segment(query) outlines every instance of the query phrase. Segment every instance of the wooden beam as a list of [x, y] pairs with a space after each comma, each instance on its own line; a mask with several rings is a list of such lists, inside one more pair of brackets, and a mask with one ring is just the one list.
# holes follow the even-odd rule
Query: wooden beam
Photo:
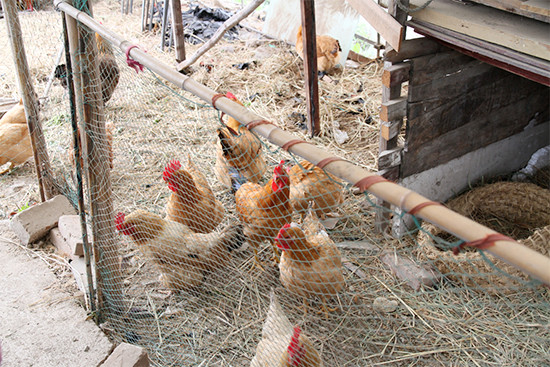
[[439, 27], [423, 22], [418, 22], [412, 21], [407, 23], [421, 34], [435, 38], [444, 45], [492, 65], [537, 82], [550, 87], [550, 62], [500, 46]]
[[308, 118], [307, 123], [309, 135], [312, 137], [320, 133], [319, 103], [318, 86], [318, 75], [316, 45], [315, 16], [314, 0], [301, 0], [302, 36], [303, 34], [304, 66], [306, 96], [307, 112]]
[[399, 52], [392, 48], [387, 48], [384, 54], [384, 60], [392, 63], [396, 63], [413, 58], [426, 55], [435, 53], [444, 48], [434, 40], [430, 38], [422, 37], [421, 38], [417, 38], [403, 41], [401, 48]]
[[383, 140], [390, 141], [397, 137], [401, 129], [401, 127], [403, 123], [402, 119], [400, 119], [393, 121], [389, 122], [381, 121], [380, 124], [380, 133]]
[[397, 119], [401, 119], [405, 117], [406, 113], [407, 103], [407, 97], [400, 97], [400, 98], [381, 103], [383, 104], [381, 106], [380, 119], [383, 121], [389, 122]]
[[[476, 4], [469, 6], [450, 0], [439, 0], [433, 2], [427, 7], [412, 14], [412, 21], [421, 21], [492, 43], [520, 52], [546, 60], [550, 60], [550, 24], [523, 17], [496, 9]], [[410, 0], [412, 9], [423, 4], [425, 0]]]
[[400, 85], [404, 82], [409, 80], [410, 63], [399, 63], [398, 64], [394, 64], [386, 68], [384, 68], [382, 76], [382, 84], [387, 87], [391, 87], [396, 85]]
[[378, 166], [380, 170], [386, 169], [397, 166], [401, 165], [401, 153], [403, 149], [402, 147], [398, 147], [393, 149], [380, 152], [378, 160]]
[[186, 58], [185, 51], [185, 44], [184, 31], [182, 19], [181, 4], [181, 0], [171, 0], [172, 20], [172, 29], [175, 41], [176, 62], [180, 63]]
[[548, 23], [550, 23], [550, 2], [547, 0], [471, 0], [471, 1], [517, 14], [534, 19]]
[[405, 28], [395, 19], [376, 3], [372, 0], [347, 0], [347, 3], [352, 7], [377, 31], [394, 49], [398, 51], [400, 50]]
[[39, 113], [37, 96], [34, 90], [33, 84], [27, 60], [17, 9], [15, 2], [3, 0], [2, 3], [5, 15], [9, 38], [13, 57], [16, 68], [16, 73], [19, 92], [22, 98], [33, 152], [41, 199], [43, 201], [50, 199], [57, 194], [57, 190], [54, 184], [46, 143], [43, 133]]
[[79, 26], [81, 65], [81, 84], [84, 100], [83, 106], [79, 106], [83, 111], [84, 130], [88, 132], [83, 145], [83, 150], [88, 172], [88, 192], [92, 218], [93, 247], [96, 269], [96, 279], [98, 290], [98, 303], [100, 311], [118, 313], [125, 311], [125, 306], [120, 270], [118, 263], [118, 246], [116, 240], [114, 221], [114, 203], [110, 175], [110, 162], [104, 116], [104, 111], [99, 82], [99, 69], [97, 61], [98, 50], [95, 41], [94, 32], [83, 26]]

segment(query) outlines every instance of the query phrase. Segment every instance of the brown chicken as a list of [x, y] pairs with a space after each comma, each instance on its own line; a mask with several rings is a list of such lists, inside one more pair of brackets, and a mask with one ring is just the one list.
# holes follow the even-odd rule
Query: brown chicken
[[[340, 52], [342, 51], [340, 46], [339, 41], [327, 35], [316, 36], [316, 48], [318, 72], [321, 74], [329, 74], [339, 62]], [[302, 27], [301, 24], [297, 32], [296, 49], [299, 56], [303, 59], [303, 48]]]
[[23, 163], [33, 156], [33, 152], [24, 107], [21, 99], [20, 102], [13, 107], [8, 111], [4, 115], [0, 120], [0, 167], [9, 162], [8, 167], [0, 171], [0, 174], [7, 172], [15, 166]]
[[188, 290], [201, 284], [206, 274], [219, 268], [226, 263], [230, 252], [240, 246], [244, 240], [241, 225], [229, 225], [220, 233], [201, 234], [192, 232], [188, 227], [182, 224], [164, 219], [158, 215], [141, 210], [136, 210], [130, 214], [118, 213], [115, 220], [116, 229], [121, 233], [130, 237], [149, 260], [153, 262], [160, 272], [165, 286], [172, 290]]
[[[98, 62], [99, 74], [101, 85], [101, 94], [104, 105], [110, 99], [119, 82], [120, 72], [114, 56], [114, 53], [111, 45], [103, 40], [103, 39], [100, 35], [96, 33], [96, 42], [98, 46]], [[61, 84], [64, 88], [67, 88], [67, 72], [65, 64], [61, 64], [56, 67], [54, 75], [56, 78], [60, 80]]]
[[320, 223], [313, 210], [311, 208], [300, 229], [297, 225], [285, 224], [279, 232], [275, 240], [278, 247], [283, 251], [279, 266], [281, 283], [291, 292], [302, 297], [304, 302], [304, 308], [307, 312], [307, 299], [317, 296], [322, 300], [323, 310], [328, 318], [328, 311], [334, 311], [327, 308], [327, 299], [336, 296], [344, 286], [344, 278], [342, 272], [341, 254]]
[[[226, 125], [217, 129], [219, 139], [217, 143], [217, 152], [215, 168], [216, 178], [225, 186], [236, 190], [247, 181], [257, 183], [261, 180], [267, 168], [260, 140], [256, 137], [236, 120], [229, 115]], [[228, 92], [226, 97], [242, 105], [232, 93]]]
[[220, 223], [224, 219], [225, 213], [224, 207], [216, 198], [205, 176], [195, 165], [189, 155], [188, 160], [187, 169], [182, 169], [179, 161], [175, 160], [170, 161], [163, 172], [163, 178], [167, 183], [169, 188], [172, 192], [168, 200], [166, 211], [167, 214], [166, 219], [178, 222], [187, 225], [193, 232], [202, 233], [208, 233], [215, 229]]
[[326, 173], [321, 169], [309, 162], [304, 160], [293, 166], [288, 172], [291, 184], [290, 189], [290, 198], [293, 209], [303, 216], [307, 213], [310, 201], [315, 201], [314, 209], [317, 216], [321, 218], [339, 206], [343, 201], [342, 187], [339, 183], [340, 181], [332, 175]]
[[304, 334], [299, 326], [292, 326], [276, 298], [272, 291], [270, 306], [262, 331], [262, 338], [256, 349], [256, 354], [249, 367], [322, 367], [323, 365], [320, 355], [309, 338]]
[[275, 261], [278, 261], [279, 256], [277, 248], [273, 245], [273, 240], [281, 226], [290, 221], [292, 213], [292, 209], [289, 199], [289, 178], [284, 168], [284, 161], [281, 161], [279, 165], [274, 168], [273, 174], [273, 178], [264, 186], [254, 183], [248, 182], [241, 186], [235, 195], [237, 212], [243, 224], [243, 231], [254, 251], [256, 264], [259, 265], [257, 253], [262, 242], [269, 241], [272, 245]]

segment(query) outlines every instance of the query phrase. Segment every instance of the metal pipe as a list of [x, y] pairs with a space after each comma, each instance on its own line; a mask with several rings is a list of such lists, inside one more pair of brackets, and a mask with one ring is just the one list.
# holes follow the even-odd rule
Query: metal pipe
[[[543, 255], [515, 241], [506, 241], [500, 240], [495, 242], [493, 246], [486, 250], [493, 255], [517, 267], [550, 286], [550, 258]], [[466, 241], [474, 241], [496, 232], [443, 206], [425, 206], [415, 215]], [[206, 102], [211, 103], [212, 97], [217, 93], [209, 88], [180, 73], [137, 48], [133, 48], [130, 52], [131, 57], [162, 77], [179, 87], [197, 96]], [[391, 182], [380, 182], [371, 186], [368, 191], [378, 197], [405, 211], [409, 210], [422, 203], [431, 201], [426, 198], [408, 189]], [[125, 52], [131, 44], [118, 35], [102, 26], [92, 18], [69, 5], [62, 0], [54, 0], [55, 8], [67, 13], [92, 29]], [[327, 165], [324, 170], [349, 183], [354, 184], [367, 177], [377, 175], [346, 161], [336, 161]], [[262, 118], [236, 103], [226, 98], [221, 98], [216, 103], [216, 108], [231, 116], [244, 125]], [[273, 125], [259, 125], [253, 128], [254, 132], [264, 137], [270, 142], [280, 147], [290, 140], [297, 140], [295, 136]], [[333, 157], [327, 151], [310, 144], [295, 144], [289, 151], [315, 164], [326, 158]]]

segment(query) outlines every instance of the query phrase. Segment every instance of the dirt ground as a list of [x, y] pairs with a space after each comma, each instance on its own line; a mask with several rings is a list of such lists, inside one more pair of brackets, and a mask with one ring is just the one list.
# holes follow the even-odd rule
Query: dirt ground
[[68, 292], [66, 280], [56, 276], [38, 254], [18, 245], [18, 240], [15, 235], [9, 228], [9, 220], [0, 220], [0, 341], [2, 348], [2, 367], [53, 366], [78, 366], [85, 367], [96, 366], [105, 359], [111, 349], [111, 343], [99, 328], [91, 320], [87, 320], [86, 312], [77, 301], [79, 296], [72, 292]]

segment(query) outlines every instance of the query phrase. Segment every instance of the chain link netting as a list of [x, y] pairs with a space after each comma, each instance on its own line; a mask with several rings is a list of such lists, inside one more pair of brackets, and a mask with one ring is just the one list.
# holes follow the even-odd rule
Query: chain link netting
[[[415, 227], [397, 239], [375, 232], [378, 218], [394, 219], [402, 214], [379, 206], [374, 195], [358, 193], [352, 186], [241, 127], [237, 122], [192, 95], [174, 87], [148, 69], [138, 73], [127, 65], [126, 56], [83, 26], [97, 44], [97, 76], [89, 82], [95, 86], [99, 100], [91, 101], [85, 92], [83, 105], [94, 105], [83, 143], [96, 152], [82, 160], [84, 168], [101, 166], [109, 174], [90, 180], [85, 173], [87, 221], [100, 237], [111, 236], [108, 252], [99, 244], [94, 244], [95, 267], [100, 275], [100, 311], [105, 317], [101, 326], [116, 343], [124, 341], [145, 347], [154, 366], [247, 366], [321, 366], [402, 365], [548, 365], [550, 309], [548, 291], [538, 283], [484, 251], [467, 250], [455, 255], [451, 251], [463, 242], [415, 219]], [[19, 13], [32, 79], [39, 97], [44, 95], [49, 76], [59, 71], [39, 110], [51, 162], [58, 186], [76, 203], [76, 187], [68, 97], [58, 65], [65, 63], [56, 59], [63, 45], [61, 14], [52, 10]], [[2, 82], [1, 97], [17, 97], [14, 64], [3, 61], [0, 71]], [[525, 242], [548, 255], [548, 226], [539, 225], [524, 233]], [[107, 212], [94, 212], [89, 199], [91, 183], [98, 186], [98, 198]], [[220, 90], [227, 97], [250, 105], [245, 90]], [[535, 207], [531, 212], [548, 221], [548, 207]], [[4, 25], [0, 32], [0, 48], [9, 49]], [[89, 68], [85, 53], [73, 70]], [[85, 80], [82, 75], [73, 74], [78, 84]], [[86, 115], [85, 107], [77, 112], [79, 117]]]

